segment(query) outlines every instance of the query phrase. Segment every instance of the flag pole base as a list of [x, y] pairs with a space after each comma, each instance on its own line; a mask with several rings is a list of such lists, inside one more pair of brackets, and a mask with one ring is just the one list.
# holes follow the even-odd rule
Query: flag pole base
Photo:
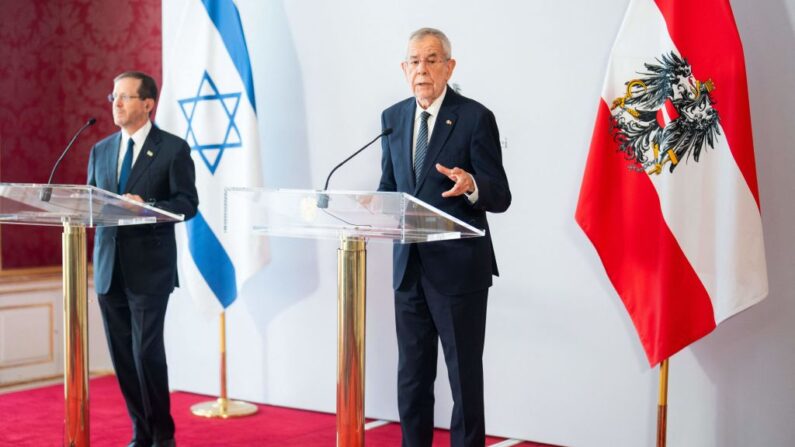
[[215, 400], [199, 403], [191, 406], [191, 412], [196, 416], [211, 418], [220, 418], [224, 419], [247, 416], [254, 414], [258, 411], [258, 406], [245, 402], [219, 398]]

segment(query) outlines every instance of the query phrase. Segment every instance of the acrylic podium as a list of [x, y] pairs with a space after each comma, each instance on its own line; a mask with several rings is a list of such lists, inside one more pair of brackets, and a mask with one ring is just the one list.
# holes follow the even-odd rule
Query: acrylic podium
[[390, 241], [401, 244], [429, 242], [483, 236], [484, 232], [405, 193], [295, 190], [272, 190], [257, 188], [226, 188], [225, 193], [225, 232], [246, 232], [261, 235], [340, 240], [338, 271], [337, 404], [337, 446], [358, 447], [364, 445], [364, 413], [366, 246], [368, 240]]
[[86, 227], [119, 226], [182, 221], [184, 217], [124, 198], [118, 195], [92, 186], [78, 185], [49, 185], [0, 183], [0, 224], [36, 225], [41, 226], [62, 226], [63, 272], [65, 430], [64, 446], [89, 446], [88, 356]]

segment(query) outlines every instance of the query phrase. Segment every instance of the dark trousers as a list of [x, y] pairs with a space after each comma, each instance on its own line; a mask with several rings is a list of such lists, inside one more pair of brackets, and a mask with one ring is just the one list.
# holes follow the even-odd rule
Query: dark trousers
[[168, 440], [174, 437], [174, 423], [170, 413], [170, 402], [167, 367], [163, 335], [164, 322], [169, 295], [146, 295], [133, 293], [126, 286], [117, 261], [115, 266], [112, 284], [107, 294], [98, 296], [111, 358], [133, 427], [133, 439], [142, 445], [148, 445], [155, 441]]
[[485, 443], [482, 358], [484, 343], [488, 289], [471, 293], [451, 296], [438, 293], [424, 276], [420, 266], [416, 280], [405, 281], [395, 293], [396, 324], [399, 354], [398, 375], [398, 402], [402, 433], [402, 446], [407, 447], [428, 447], [432, 445], [434, 418], [434, 385], [437, 369], [438, 344], [441, 340], [454, 403], [451, 421], [451, 447], [483, 447]]

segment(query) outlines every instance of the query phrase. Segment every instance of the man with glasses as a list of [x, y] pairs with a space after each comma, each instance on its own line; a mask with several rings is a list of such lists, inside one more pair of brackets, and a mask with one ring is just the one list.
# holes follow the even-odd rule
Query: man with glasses
[[[173, 222], [158, 224], [100, 228], [96, 229], [93, 256], [95, 284], [112, 361], [133, 427], [133, 436], [129, 447], [174, 446], [174, 422], [171, 416], [167, 368], [163, 337], [165, 313], [169, 296], [177, 284], [176, 245]], [[88, 184], [123, 195], [130, 200], [148, 203], [158, 208], [190, 218], [197, 213], [198, 198], [195, 182], [195, 172], [189, 146], [183, 139], [158, 129], [149, 121], [157, 99], [157, 86], [153, 78], [143, 73], [131, 71], [120, 74], [114, 80], [114, 89], [108, 98], [112, 104], [114, 123], [121, 129], [97, 143], [91, 150], [88, 166]]]
[[451, 423], [451, 446], [481, 446], [485, 444], [482, 355], [484, 344], [487, 298], [493, 275], [498, 275], [486, 212], [503, 212], [510, 206], [511, 194], [503, 166], [498, 129], [493, 113], [477, 102], [460, 95], [446, 85], [456, 65], [448, 38], [439, 29], [423, 28], [410, 35], [407, 56], [401, 67], [414, 96], [387, 108], [382, 115], [382, 127], [395, 129], [392, 134], [383, 139], [382, 174], [378, 190], [405, 192], [486, 232], [484, 237], [407, 245], [394, 245], [393, 278], [399, 358], [398, 373], [398, 400], [404, 446], [431, 446], [433, 437], [434, 391], [439, 339], [442, 345], [454, 402]]

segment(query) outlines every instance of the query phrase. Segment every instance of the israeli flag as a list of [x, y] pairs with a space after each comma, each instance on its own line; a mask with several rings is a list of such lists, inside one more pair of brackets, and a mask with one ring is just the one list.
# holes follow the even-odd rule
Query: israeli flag
[[189, 0], [182, 15], [181, 24], [171, 52], [164, 54], [164, 79], [156, 121], [162, 129], [182, 137], [189, 143], [196, 168], [196, 180], [200, 203], [198, 215], [185, 224], [180, 239], [181, 281], [205, 312], [219, 312], [229, 306], [237, 297], [243, 284], [269, 260], [265, 238], [239, 233], [223, 233], [224, 188], [228, 186], [262, 186], [258, 130], [252, 70], [238, 9], [232, 0]]

